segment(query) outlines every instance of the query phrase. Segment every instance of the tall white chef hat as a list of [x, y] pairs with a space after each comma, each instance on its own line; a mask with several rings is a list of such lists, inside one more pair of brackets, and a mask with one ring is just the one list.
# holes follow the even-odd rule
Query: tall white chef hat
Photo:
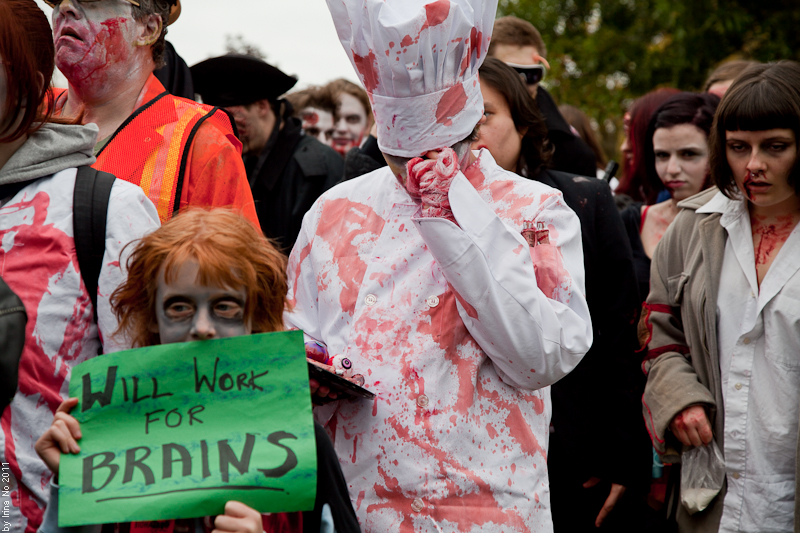
[[469, 135], [483, 114], [483, 104], [478, 77], [478, 70], [486, 55], [493, 26], [498, 0], [326, 0], [341, 42], [371, 98], [378, 130], [379, 147], [384, 153], [402, 157], [416, 157], [428, 151], [451, 146]]

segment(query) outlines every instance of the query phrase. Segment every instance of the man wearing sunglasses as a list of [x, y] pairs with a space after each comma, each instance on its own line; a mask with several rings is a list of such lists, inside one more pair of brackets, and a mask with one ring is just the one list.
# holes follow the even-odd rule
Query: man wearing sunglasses
[[534, 26], [528, 22], [513, 16], [507, 16], [495, 20], [493, 36], [488, 53], [489, 57], [496, 57], [510, 66], [519, 73], [536, 101], [548, 128], [549, 138], [555, 149], [552, 160], [553, 169], [588, 176], [596, 176], [596, 159], [591, 149], [571, 128], [559, 111], [551, 95], [539, 85], [550, 66], [546, 59], [546, 48], [541, 36]]
[[69, 89], [57, 93], [56, 112], [66, 117], [82, 117], [82, 123], [94, 122], [99, 129], [94, 168], [111, 173], [142, 188], [155, 205], [163, 223], [186, 206], [231, 207], [240, 211], [258, 227], [258, 220], [241, 156], [241, 143], [236, 139], [231, 121], [224, 111], [170, 95], [152, 72], [164, 64], [166, 27], [176, 19], [180, 11], [180, 0], [45, 0], [53, 9], [53, 32], [57, 66], [68, 80]]

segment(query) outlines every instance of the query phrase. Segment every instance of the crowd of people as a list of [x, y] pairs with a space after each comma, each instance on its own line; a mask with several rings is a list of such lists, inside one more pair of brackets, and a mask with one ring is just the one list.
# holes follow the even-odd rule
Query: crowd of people
[[[9, 474], [2, 501], [3, 531], [26, 532], [440, 532], [777, 532], [800, 531], [797, 460], [800, 443], [800, 274], [800, 164], [800, 63], [731, 60], [710, 73], [702, 92], [660, 86], [632, 103], [625, 118], [618, 177], [578, 101], [557, 103], [542, 84], [549, 67], [546, 44], [532, 23], [513, 16], [496, 18], [497, 0], [326, 0], [340, 41], [363, 87], [344, 78], [294, 91], [298, 80], [257, 57], [231, 53], [187, 66], [166, 38], [167, 26], [179, 22], [179, 0], [51, 0], [52, 22], [32, 0], [0, 0], [0, 459]], [[341, 399], [323, 382], [309, 379], [316, 425], [317, 491], [312, 511], [265, 514], [231, 498], [222, 515], [71, 528], [58, 526], [60, 458], [80, 451], [82, 432], [67, 391], [73, 367], [91, 358], [131, 348], [292, 330], [303, 330], [310, 359], [346, 356], [374, 399]], [[689, 463], [689, 454], [713, 448], [723, 465]], [[67, 77], [68, 89], [50, 86], [55, 66]], [[709, 468], [724, 469], [722, 482], [708, 482]]]

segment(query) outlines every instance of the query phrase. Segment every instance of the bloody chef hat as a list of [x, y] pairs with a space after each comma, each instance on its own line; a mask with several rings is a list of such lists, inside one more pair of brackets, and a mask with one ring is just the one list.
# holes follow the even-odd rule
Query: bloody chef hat
[[487, 52], [498, 0], [327, 0], [338, 35], [343, 46], [370, 96], [377, 125], [379, 148], [385, 153], [401, 157], [416, 157], [427, 151], [451, 146], [469, 135], [483, 114], [483, 104], [478, 77], [478, 70]]

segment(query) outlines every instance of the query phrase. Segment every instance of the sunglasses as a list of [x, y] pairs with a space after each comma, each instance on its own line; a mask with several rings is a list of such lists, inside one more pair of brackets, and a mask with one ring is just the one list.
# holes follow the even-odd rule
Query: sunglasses
[[[44, 0], [46, 4], [53, 8], [54, 8], [61, 4], [63, 0]], [[105, 0], [77, 0], [79, 3], [84, 4], [97, 3]], [[122, 0], [133, 5], [140, 8], [140, 4], [137, 1], [133, 0]]]
[[515, 70], [520, 76], [526, 85], [533, 85], [540, 82], [544, 78], [545, 70], [545, 66], [540, 64], [532, 65], [520, 65], [511, 63], [507, 63], [507, 65]]

